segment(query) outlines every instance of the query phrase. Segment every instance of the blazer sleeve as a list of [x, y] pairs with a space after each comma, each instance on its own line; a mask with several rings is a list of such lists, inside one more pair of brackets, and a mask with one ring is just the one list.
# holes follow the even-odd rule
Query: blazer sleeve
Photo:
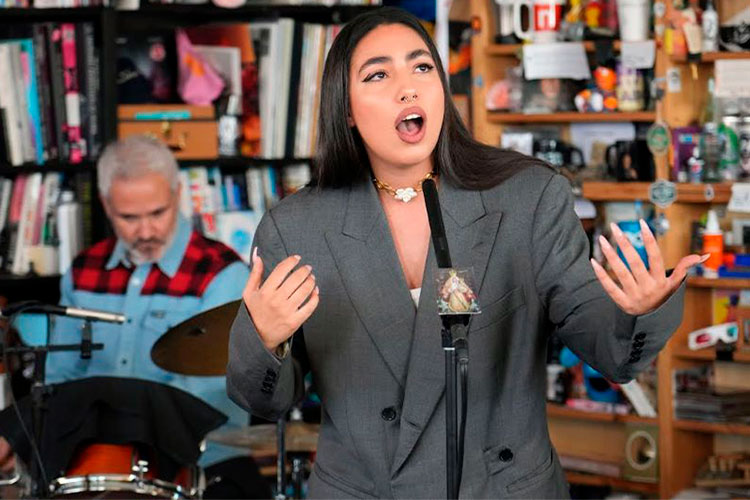
[[554, 175], [548, 182], [539, 200], [534, 216], [532, 240], [532, 253], [536, 290], [557, 336], [578, 356], [610, 380], [619, 383], [625, 383], [632, 379], [654, 359], [681, 322], [682, 317], [685, 282], [657, 309], [645, 315], [633, 316], [622, 311], [609, 296], [599, 282], [589, 261], [589, 241], [573, 208], [573, 196], [568, 182], [562, 175]]
[[[268, 420], [276, 420], [282, 415], [301, 397], [303, 390], [302, 370], [299, 364], [288, 352], [282, 358], [269, 351], [262, 342], [245, 305], [241, 302], [230, 332], [229, 350], [226, 383], [229, 396], [237, 404], [253, 414]], [[255, 235], [253, 246], [257, 247], [264, 264], [264, 281], [281, 260], [289, 256], [270, 211], [262, 218]], [[294, 335], [301, 334], [301, 330]]]

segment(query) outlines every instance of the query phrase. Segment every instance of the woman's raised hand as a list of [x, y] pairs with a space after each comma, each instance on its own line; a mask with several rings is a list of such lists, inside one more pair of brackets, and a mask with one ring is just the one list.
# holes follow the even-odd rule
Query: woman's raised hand
[[299, 255], [290, 256], [279, 263], [263, 283], [263, 262], [255, 247], [253, 252], [251, 272], [243, 293], [243, 301], [251, 317], [257, 332], [265, 346], [272, 352], [281, 344], [292, 336], [313, 313], [319, 302], [319, 291], [310, 265], [297, 267], [301, 259]]
[[666, 276], [662, 256], [656, 240], [645, 221], [640, 220], [641, 233], [648, 257], [649, 270], [644, 264], [640, 256], [627, 237], [615, 223], [610, 226], [616, 241], [627, 261], [630, 269], [625, 264], [618, 255], [616, 251], [602, 235], [599, 240], [602, 251], [619, 282], [619, 287], [600, 264], [593, 259], [591, 261], [594, 271], [605, 290], [619, 307], [628, 314], [635, 315], [645, 314], [657, 308], [679, 287], [689, 268], [705, 261], [709, 256], [689, 255], [682, 258], [669, 277]]

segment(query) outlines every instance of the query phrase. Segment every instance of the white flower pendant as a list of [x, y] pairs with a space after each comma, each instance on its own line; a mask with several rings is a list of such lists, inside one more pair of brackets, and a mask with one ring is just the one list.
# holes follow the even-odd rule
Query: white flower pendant
[[411, 187], [401, 188], [396, 189], [395, 199], [400, 200], [406, 203], [417, 196], [417, 193], [415, 189]]

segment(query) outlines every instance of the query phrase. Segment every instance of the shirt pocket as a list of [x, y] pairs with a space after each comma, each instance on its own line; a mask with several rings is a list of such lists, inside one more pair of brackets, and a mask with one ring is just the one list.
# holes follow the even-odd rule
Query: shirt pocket
[[519, 286], [508, 292], [498, 299], [486, 305], [480, 304], [481, 314], [473, 316], [470, 325], [470, 331], [475, 333], [493, 326], [500, 322], [505, 318], [526, 304], [523, 287]]

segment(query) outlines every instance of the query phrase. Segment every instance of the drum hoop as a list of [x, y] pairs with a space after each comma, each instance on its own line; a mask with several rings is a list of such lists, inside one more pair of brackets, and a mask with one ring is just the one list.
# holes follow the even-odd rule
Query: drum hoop
[[50, 486], [50, 494], [57, 495], [75, 494], [90, 491], [123, 491], [139, 494], [177, 499], [191, 499], [192, 497], [182, 486], [157, 479], [139, 479], [136, 475], [114, 474], [91, 474], [76, 476], [65, 476], [55, 479]]

